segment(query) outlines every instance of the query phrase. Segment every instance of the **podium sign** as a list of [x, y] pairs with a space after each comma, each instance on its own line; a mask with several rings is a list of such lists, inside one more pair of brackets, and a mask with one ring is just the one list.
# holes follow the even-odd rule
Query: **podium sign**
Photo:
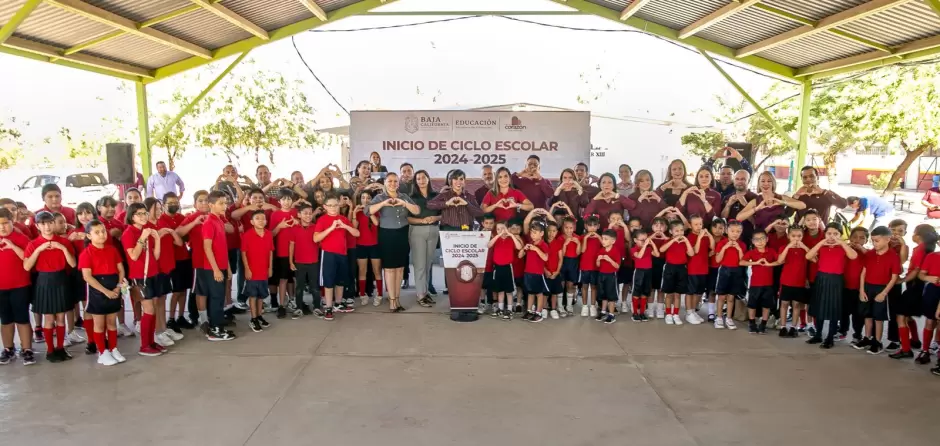
[[485, 231], [479, 231], [475, 232], [467, 231], [441, 231], [440, 236], [444, 267], [447, 268], [457, 268], [460, 263], [464, 261], [468, 261], [478, 268], [485, 268], [490, 233]]
[[447, 284], [448, 288], [452, 319], [456, 321], [472, 321], [477, 319], [476, 309], [479, 302], [482, 286], [483, 270], [485, 270], [490, 232], [448, 231], [440, 231], [440, 238]]

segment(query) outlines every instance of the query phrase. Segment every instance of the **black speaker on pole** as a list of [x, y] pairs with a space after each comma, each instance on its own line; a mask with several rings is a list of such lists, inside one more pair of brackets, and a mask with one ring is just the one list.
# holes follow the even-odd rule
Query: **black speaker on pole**
[[[744, 142], [729, 142], [725, 146], [733, 148], [739, 152], [745, 160], [746, 159], [753, 167], [752, 148], [752, 144]], [[729, 166], [735, 171], [740, 170], [741, 166], [740, 162], [736, 159], [732, 157], [727, 157], [725, 161], [724, 165]]]
[[135, 184], [137, 172], [136, 173], [134, 145], [129, 143], [108, 143], [106, 146], [106, 151], [108, 170], [108, 176], [110, 184]]

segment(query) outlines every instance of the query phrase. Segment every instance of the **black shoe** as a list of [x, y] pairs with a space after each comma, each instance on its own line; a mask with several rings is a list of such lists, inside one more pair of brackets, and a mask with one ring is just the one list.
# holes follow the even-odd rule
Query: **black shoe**
[[915, 363], [919, 364], [920, 365], [925, 365], [930, 364], [931, 360], [930, 353], [928, 350], [922, 350], [918, 355], [916, 359], [915, 358]]
[[227, 331], [220, 327], [212, 327], [207, 335], [207, 339], [214, 342], [223, 341], [229, 341], [235, 339], [235, 335]]
[[429, 286], [428, 289], [428, 295], [434, 297], [436, 297], [438, 294], [437, 290], [432, 286]]
[[449, 295], [449, 291], [446, 287], [441, 294], [448, 295]]
[[245, 314], [249, 311], [245, 309], [233, 305], [226, 311], [230, 311], [233, 314]]
[[864, 338], [858, 337], [857, 337], [853, 335], [853, 338], [849, 345], [853, 347], [853, 348], [860, 343], [863, 339]]
[[642, 320], [639, 314], [633, 314], [632, 317], [632, 321], [637, 322], [641, 322]]
[[31, 349], [26, 349], [21, 352], [21, 357], [24, 366], [32, 365], [36, 363], [35, 354]]
[[607, 315], [607, 313], [603, 313], [599, 312], [595, 318], [596, 321], [604, 321]]
[[257, 333], [258, 332], [262, 332], [263, 330], [261, 326], [259, 321], [256, 319], [252, 319], [249, 321], [249, 325], [252, 331]]
[[893, 342], [889, 342], [889, 343], [884, 349], [888, 351], [895, 351], [900, 349], [900, 344], [897, 342], [891, 341]]
[[[491, 313], [490, 312], [490, 317], [494, 319], [498, 319], [501, 318], [502, 314], [502, 310], [496, 309], [496, 310]], [[496, 307], [494, 306], [494, 308], [498, 308]]]
[[834, 347], [834, 341], [830, 339], [826, 339], [820, 346], [821, 349], [830, 349]]
[[883, 352], [884, 351], [883, 346], [880, 341], [875, 341], [873, 340], [870, 347], [868, 351], [868, 353], [873, 355], [877, 355]]
[[781, 328], [780, 327], [778, 334], [779, 337], [784, 338], [789, 337], [789, 333], [787, 328], [785, 327]]
[[410, 287], [409, 286], [408, 280], [403, 280], [402, 283], [401, 288], [402, 290], [406, 290]]
[[710, 323], [714, 323], [716, 319], [716, 315], [714, 314], [709, 314], [707, 317], [707, 322]]
[[917, 340], [912, 340], [910, 344], [912, 350], [919, 350], [921, 349], [923, 345], [922, 345], [921, 341]]
[[823, 342], [822, 338], [820, 337], [812, 337], [806, 341], [807, 344], [811, 344], [811, 345], [815, 344], [819, 344]]
[[528, 312], [526, 312], [522, 318], [522, 320], [526, 321], [530, 320], [533, 314], [534, 313]]
[[311, 315], [314, 313], [313, 312], [308, 305], [307, 306], [306, 304], [301, 307], [301, 311], [303, 315]]
[[233, 310], [234, 307], [233, 307], [223, 311], [223, 317], [225, 321], [232, 321], [236, 320], [235, 314]]
[[793, 327], [790, 327], [788, 330], [788, 337], [792, 338], [796, 338], [799, 336], [798, 333], [797, 329]]
[[539, 313], [531, 313], [531, 317], [528, 320], [529, 322], [538, 323], [543, 321], [543, 319]]
[[59, 363], [65, 361], [65, 359], [60, 355], [59, 350], [54, 350], [46, 353], [46, 360], [51, 363]]
[[327, 321], [333, 321], [334, 319], [334, 313], [332, 308], [328, 308], [325, 312], [324, 316], [324, 320]]
[[179, 316], [176, 320], [176, 325], [178, 328], [190, 330], [194, 328], [194, 325], [192, 324], [182, 316]]
[[282, 307], [278, 307], [276, 314], [276, 318], [278, 319], [282, 319], [286, 318], [287, 314], [286, 311], [286, 307], [280, 306]]
[[41, 328], [38, 328], [34, 330], [33, 336], [33, 341], [36, 343], [40, 343], [44, 342], [44, 334]]
[[166, 323], [167, 328], [177, 333], [181, 334], [182, 332], [175, 319], [168, 319]]
[[905, 359], [914, 358], [914, 355], [912, 351], [906, 351], [900, 350], [896, 352], [889, 355], [888, 354], [889, 358], [894, 359]]
[[85, 354], [88, 355], [97, 354], [97, 347], [95, 343], [93, 342], [87, 342], [85, 350]]
[[748, 333], [751, 334], [757, 334], [758, 332], [757, 325], [755, 321], [751, 320], [748, 324]]
[[75, 322], [74, 326], [78, 328], [83, 328], [83, 318], [79, 317], [77, 317], [75, 321]]
[[763, 320], [759, 323], [758, 328], [758, 334], [766, 334], [767, 330], [767, 322]]
[[859, 341], [852, 344], [852, 347], [858, 350], [864, 350], [870, 348], [873, 342], [872, 338], [865, 337], [860, 340]]
[[263, 316], [259, 316], [259, 317], [255, 319], [257, 320], [262, 328], [267, 328], [271, 326], [271, 324], [265, 320]]
[[523, 311], [522, 305], [520, 305], [516, 304], [513, 310], [514, 313], [522, 313]]
[[940, 365], [937, 365], [939, 366], [930, 369], [930, 371], [933, 375], [940, 376]]
[[818, 333], [814, 326], [810, 326], [806, 330], [810, 337], [816, 337], [821, 335], [822, 334]]
[[616, 322], [616, 318], [614, 315], [610, 314], [608, 314], [607, 317], [604, 322], [606, 324], [612, 324]]
[[0, 365], [5, 365], [10, 363], [15, 357], [15, 353], [14, 349], [10, 348], [4, 348], [0, 354]]
[[74, 359], [73, 358], [73, 356], [65, 349], [64, 348], [57, 350], [59, 351], [59, 355], [66, 361]]
[[501, 310], [503, 320], [512, 320], [513, 318], [513, 312], [509, 310]]

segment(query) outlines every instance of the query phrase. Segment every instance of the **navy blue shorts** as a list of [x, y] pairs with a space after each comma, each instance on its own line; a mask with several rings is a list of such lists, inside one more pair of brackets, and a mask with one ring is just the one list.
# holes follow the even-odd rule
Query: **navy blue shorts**
[[688, 290], [689, 294], [696, 295], [700, 295], [704, 294], [707, 290], [708, 275], [688, 275]]
[[665, 265], [665, 259], [658, 257], [653, 257], [652, 262], [653, 260], [652, 277], [651, 282], [653, 290], [659, 290], [662, 288], [663, 278], [663, 273]]
[[[193, 275], [193, 280], [191, 288], [191, 294], [198, 296], [207, 296], [207, 289], [204, 283], [204, 278], [202, 273], [203, 269], [195, 269]], [[211, 271], [210, 269], [209, 279], [212, 280]]]
[[803, 304], [808, 304], [810, 295], [808, 289], [804, 287], [794, 287], [782, 285], [780, 289], [780, 298], [781, 302], [795, 302]]
[[617, 278], [616, 273], [598, 273], [598, 291], [596, 301], [602, 301], [615, 302], [618, 300], [617, 289]]
[[872, 319], [876, 321], [885, 321], [889, 320], [888, 307], [888, 298], [881, 302], [875, 301], [875, 296], [884, 290], [886, 286], [880, 285], [864, 284], [865, 290], [868, 300], [867, 302], [859, 302], [858, 310], [861, 317], [868, 319]]
[[7, 290], [0, 290], [0, 324], [4, 325], [13, 324], [27, 325], [30, 324], [30, 313], [29, 309], [31, 298], [31, 291], [29, 286]]
[[269, 297], [269, 286], [267, 280], [248, 280], [245, 282], [243, 294], [250, 298], [256, 298], [263, 299]]
[[362, 260], [375, 259], [377, 260], [381, 258], [378, 245], [364, 246], [366, 245], [357, 245], [355, 249], [356, 251], [356, 259]]
[[577, 257], [573, 258], [564, 257], [562, 261], [562, 265], [559, 277], [560, 277], [562, 281], [572, 283], [579, 283], [580, 274], [579, 264], [579, 260]]
[[196, 271], [197, 277], [197, 288], [206, 294], [199, 294], [211, 299], [213, 297], [224, 299], [226, 284], [225, 278], [227, 274], [227, 270], [222, 270], [223, 277], [223, 281], [215, 281], [212, 269], [200, 269]]
[[706, 292], [710, 293], [714, 293], [716, 288], [718, 276], [718, 268], [712, 268], [710, 267], [706, 282]]
[[560, 274], [553, 279], [551, 278], [545, 277], [545, 281], [548, 287], [548, 294], [553, 295], [560, 295], [563, 291], [563, 287], [562, 282]]
[[548, 294], [548, 287], [543, 274], [525, 273], [523, 278], [524, 284], [524, 289], [530, 294]]
[[490, 284], [491, 288], [488, 289], [495, 293], [511, 293], [515, 291], [515, 287], [512, 268], [512, 264], [508, 265], [494, 265], [494, 271], [488, 274], [492, 276]]
[[585, 271], [583, 270], [579, 272], [579, 279], [577, 282], [578, 284], [597, 285], [597, 271]]
[[635, 269], [632, 284], [632, 294], [636, 297], [648, 297], [652, 291], [652, 278], [653, 274], [651, 269]]
[[294, 272], [290, 269], [290, 259], [287, 257], [279, 257], [275, 256], [273, 260], [273, 275], [270, 277], [268, 282], [270, 286], [277, 286], [281, 280], [287, 280], [288, 283], [293, 283]]
[[172, 284], [171, 275], [168, 273], [158, 273], [155, 279], [155, 289], [156, 297], [164, 297], [172, 292]]
[[718, 271], [718, 277], [716, 285], [716, 295], [728, 295], [737, 296], [742, 295], [746, 292], [745, 281], [745, 275], [740, 267], [720, 267]]
[[632, 283], [633, 272], [634, 268], [632, 265], [627, 265], [625, 261], [621, 261], [621, 265], [617, 272], [616, 277], [618, 284], [628, 284]]
[[750, 309], [760, 310], [765, 309], [775, 309], [775, 297], [774, 288], [771, 286], [758, 286], [756, 287], [751, 287], [748, 291], [747, 307]]
[[940, 305], [940, 287], [932, 283], [928, 283], [924, 286], [922, 304], [923, 302], [922, 310], [924, 317], [928, 320], [935, 320], [937, 310]]
[[326, 288], [333, 288], [339, 286], [344, 286], [348, 275], [348, 260], [346, 255], [342, 255], [330, 252], [321, 251], [320, 274], [320, 285]]
[[172, 290], [175, 293], [184, 293], [193, 286], [194, 272], [190, 258], [185, 260], [176, 260], [176, 266], [170, 274]]
[[688, 280], [687, 265], [681, 264], [669, 264], [667, 263], [663, 270], [661, 292], [668, 294], [686, 294], [688, 291]]

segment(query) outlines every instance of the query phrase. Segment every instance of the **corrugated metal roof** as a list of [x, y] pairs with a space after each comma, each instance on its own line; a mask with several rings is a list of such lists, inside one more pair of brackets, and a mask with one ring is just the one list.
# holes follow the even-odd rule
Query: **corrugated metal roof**
[[851, 56], [872, 51], [868, 47], [829, 33], [821, 33], [772, 48], [756, 54], [759, 56], [795, 67], [801, 67]]
[[778, 8], [810, 20], [819, 20], [861, 4], [866, 3], [871, 0], [762, 0], [761, 3]]
[[190, 57], [190, 54], [179, 51], [157, 42], [138, 36], [126, 34], [125, 35], [109, 40], [86, 51], [85, 53], [146, 68], [153, 69]]
[[891, 46], [898, 45], [923, 38], [940, 35], [940, 17], [932, 8], [922, 1], [915, 1], [844, 25], [839, 29]]
[[17, 29], [15, 35], [24, 38], [64, 48], [70, 47], [87, 40], [114, 31], [112, 27], [68, 12], [56, 7], [43, 3], [35, 9]]
[[214, 49], [230, 43], [252, 37], [251, 34], [206, 10], [201, 10], [183, 15], [163, 23], [153, 26], [153, 28], [209, 49]]
[[10, 0], [0, 4], [0, 23], [7, 23], [12, 16], [24, 5], [26, 0]]
[[329, 12], [347, 6], [354, 4], [359, 2], [359, 0], [316, 0], [316, 2], [325, 12]]
[[638, 11], [634, 16], [678, 30], [687, 26], [707, 15], [730, 3], [730, 0], [699, 0], [695, 1], [683, 0], [653, 0]]
[[801, 26], [799, 24], [755, 8], [747, 8], [703, 30], [696, 34], [699, 37], [714, 41], [732, 48], [740, 48], [769, 38]]
[[141, 22], [193, 4], [187, 0], [81, 0], [83, 1], [136, 22]]
[[269, 31], [313, 17], [313, 13], [297, 0], [224, 0], [221, 4], [236, 13], [258, 26]]

